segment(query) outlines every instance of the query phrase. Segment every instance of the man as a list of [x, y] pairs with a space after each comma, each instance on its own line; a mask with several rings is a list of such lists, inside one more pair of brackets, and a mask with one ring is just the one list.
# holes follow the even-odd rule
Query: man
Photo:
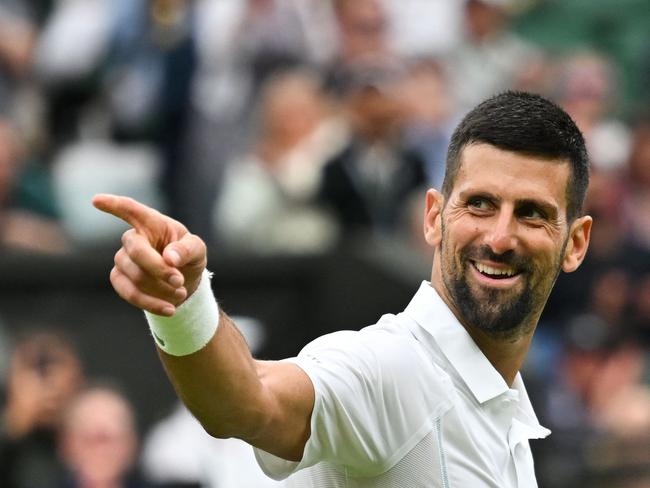
[[483, 102], [466, 116], [452, 136], [442, 193], [427, 191], [424, 237], [434, 250], [431, 284], [425, 282], [402, 314], [384, 316], [376, 325], [357, 332], [340, 332], [317, 339], [292, 360], [277, 362], [255, 361], [233, 324], [212, 300], [207, 275], [205, 245], [178, 223], [129, 199], [105, 195], [95, 197], [94, 205], [129, 222], [135, 228], [126, 232], [110, 277], [117, 292], [128, 301], [146, 311], [166, 369], [179, 394], [207, 431], [217, 437], [238, 437], [254, 445], [260, 466], [275, 479], [289, 476], [288, 487], [536, 487], [528, 439], [545, 437], [550, 432], [538, 424], [518, 372], [549, 293], [560, 271], [572, 272], [581, 264], [587, 250], [592, 219], [580, 213], [588, 181], [588, 163], [583, 138], [567, 114], [542, 97], [509, 91]]
[[338, 91], [351, 129], [348, 140], [324, 165], [317, 199], [331, 210], [342, 230], [347, 233], [394, 234], [403, 214], [405, 203], [415, 192], [423, 187], [426, 181], [425, 162], [419, 154], [405, 144], [405, 113], [400, 94], [406, 75], [403, 67], [386, 59], [358, 62], [340, 75]]
[[63, 478], [65, 473], [57, 454], [56, 444], [67, 405], [80, 389], [85, 377], [82, 363], [76, 348], [67, 338], [59, 333], [37, 329], [18, 338], [10, 355], [7, 387], [6, 406], [0, 413], [0, 485], [4, 488], [18, 488], [30, 486], [45, 488], [56, 486]]
[[60, 454], [69, 472], [69, 476], [65, 483], [59, 484], [60, 488], [144, 488], [150, 485], [142, 481], [133, 468], [137, 458], [138, 438], [133, 407], [120, 391], [112, 386], [97, 384], [83, 390], [71, 401], [64, 415], [60, 437]]

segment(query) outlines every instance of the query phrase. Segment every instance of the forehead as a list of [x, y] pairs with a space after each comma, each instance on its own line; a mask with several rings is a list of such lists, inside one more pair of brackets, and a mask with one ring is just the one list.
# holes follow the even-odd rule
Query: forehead
[[521, 200], [532, 198], [548, 200], [562, 210], [566, 210], [567, 200], [567, 187], [570, 175], [570, 165], [568, 161], [561, 160], [557, 161], [500, 149], [488, 144], [481, 143], [467, 145], [461, 152], [459, 168], [452, 191], [452, 195], [470, 191], [488, 192], [504, 200]]
[[130, 425], [131, 419], [130, 408], [122, 398], [112, 392], [98, 391], [85, 393], [82, 397], [78, 398], [70, 410], [70, 426], [79, 430], [98, 425], [126, 426]]

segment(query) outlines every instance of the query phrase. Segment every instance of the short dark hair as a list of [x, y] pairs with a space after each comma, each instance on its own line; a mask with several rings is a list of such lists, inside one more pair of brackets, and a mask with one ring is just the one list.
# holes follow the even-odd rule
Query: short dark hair
[[569, 115], [555, 104], [539, 95], [515, 91], [507, 91], [490, 98], [481, 103], [468, 113], [453, 132], [447, 153], [446, 170], [442, 188], [446, 200], [451, 193], [460, 165], [460, 158], [463, 148], [474, 143], [487, 143], [500, 149], [552, 160], [564, 160], [570, 162], [571, 172], [566, 191], [567, 201], [567, 218], [570, 223], [581, 214], [589, 180], [589, 169], [588, 156], [583, 136]]

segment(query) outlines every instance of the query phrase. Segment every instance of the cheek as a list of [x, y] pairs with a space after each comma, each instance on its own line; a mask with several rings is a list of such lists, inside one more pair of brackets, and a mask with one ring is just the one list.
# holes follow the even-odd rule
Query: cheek
[[449, 228], [445, 228], [442, 237], [441, 245], [443, 258], [443, 266], [450, 272], [458, 274], [463, 272], [463, 266], [462, 259], [463, 251], [474, 244], [477, 233], [474, 228], [464, 228], [457, 226], [450, 226]]
[[556, 240], [550, 241], [547, 236], [545, 239], [537, 243], [538, 245], [531, 251], [534, 265], [538, 272], [543, 273], [540, 279], [544, 279], [548, 274], [551, 278], [555, 276], [555, 272], [561, 265], [564, 256], [565, 244], [562, 242], [559, 246]]
[[449, 225], [447, 236], [443, 235], [443, 240], [446, 240], [448, 248], [453, 250], [454, 254], [459, 254], [464, 249], [472, 245], [477, 245], [481, 235], [484, 231], [474, 222], [460, 222]]

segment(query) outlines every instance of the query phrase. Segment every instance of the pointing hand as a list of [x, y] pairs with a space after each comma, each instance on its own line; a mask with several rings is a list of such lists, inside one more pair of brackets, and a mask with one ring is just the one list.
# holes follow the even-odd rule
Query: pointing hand
[[93, 198], [92, 203], [98, 209], [121, 219], [133, 227], [122, 235], [122, 246], [115, 255], [115, 264], [110, 274], [111, 283], [120, 297], [135, 306], [155, 314], [166, 316], [173, 315], [176, 307], [185, 301], [197, 288], [203, 271], [207, 262], [206, 244], [197, 236], [190, 233], [184, 225], [167, 216], [128, 197], [100, 194]]

